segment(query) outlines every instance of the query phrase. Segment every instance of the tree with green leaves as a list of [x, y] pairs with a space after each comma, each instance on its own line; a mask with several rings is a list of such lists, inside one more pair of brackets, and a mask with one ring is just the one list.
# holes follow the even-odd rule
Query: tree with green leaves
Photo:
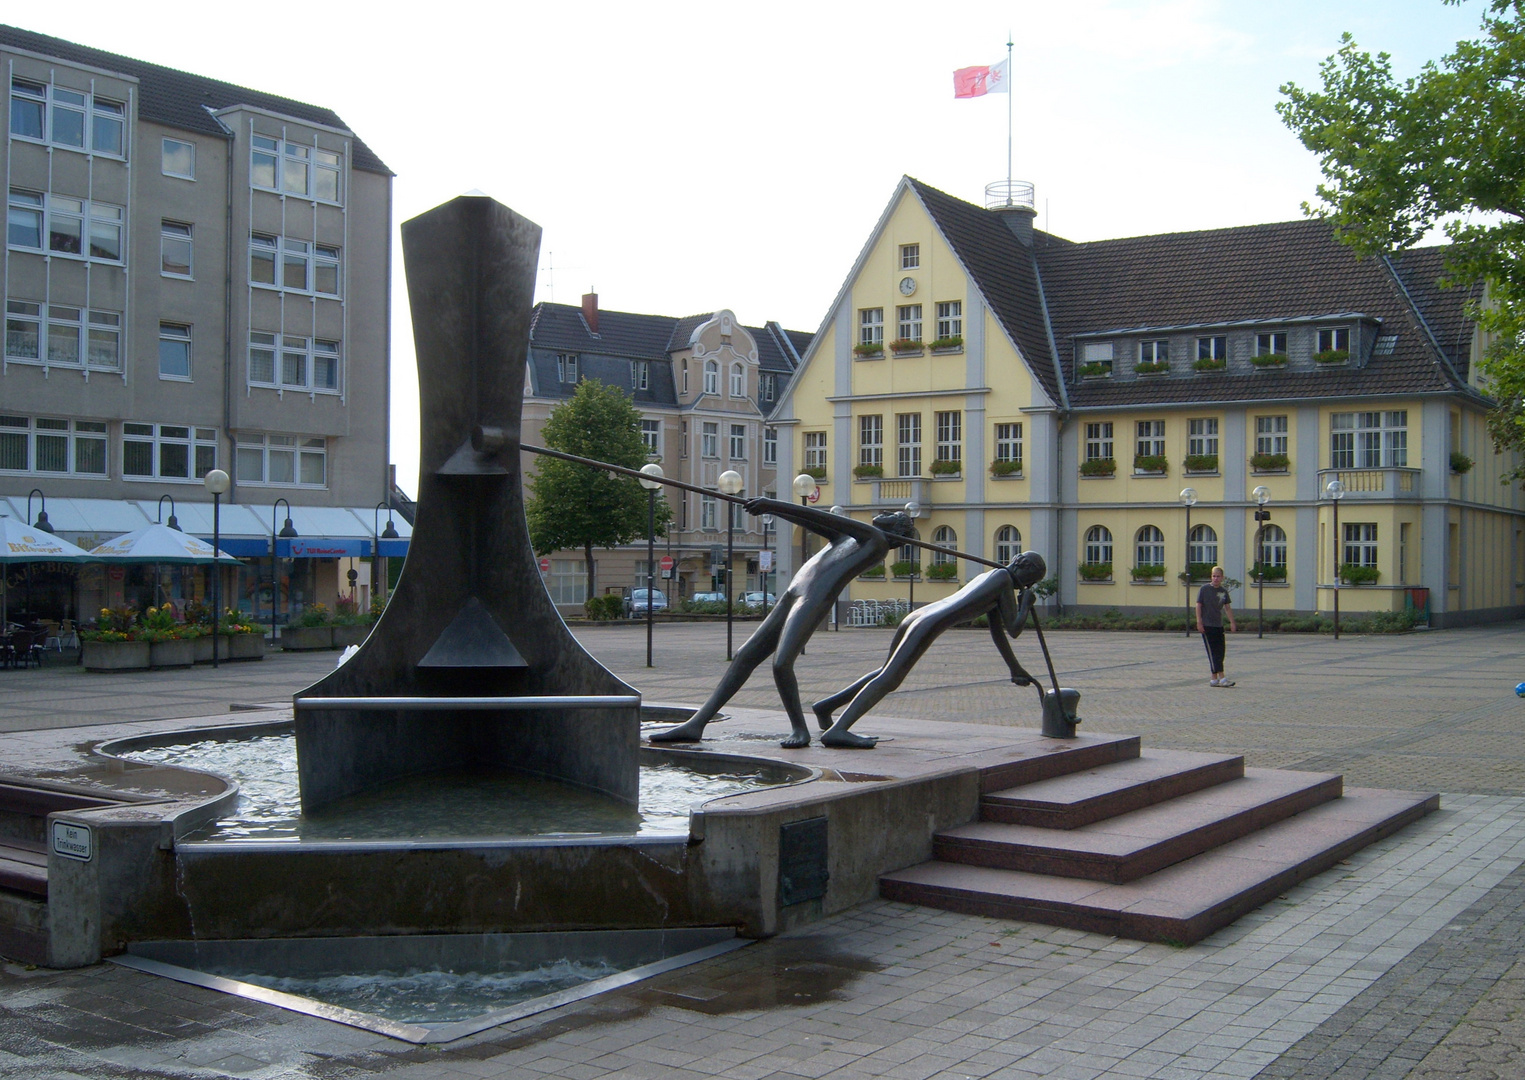
[[[1337, 53], [1321, 64], [1322, 90], [1308, 91], [1288, 82], [1277, 109], [1284, 122], [1319, 159], [1325, 181], [1316, 188], [1320, 204], [1303, 208], [1331, 220], [1338, 238], [1364, 257], [1414, 247], [1438, 225], [1448, 238], [1445, 286], [1466, 288], [1485, 282], [1486, 298], [1471, 305], [1469, 314], [1492, 340], [1480, 362], [1487, 390], [1497, 403], [1488, 420], [1497, 450], [1525, 451], [1525, 0], [1488, 0], [1478, 39], [1457, 42], [1455, 50], [1401, 83], [1394, 79], [1388, 53], [1364, 53], [1347, 32]], [[1525, 482], [1525, 465], [1505, 477]]]
[[[526, 510], [531, 542], [537, 554], [580, 548], [585, 554], [588, 598], [595, 597], [594, 547], [609, 548], [646, 537], [648, 521], [648, 494], [637, 480], [604, 470], [541, 455], [531, 482]], [[640, 416], [628, 397], [618, 389], [587, 378], [578, 384], [573, 397], [552, 410], [540, 436], [548, 448], [638, 470], [650, 456], [640, 434]], [[671, 511], [663, 495], [657, 495], [656, 529], [664, 532], [671, 519]]]

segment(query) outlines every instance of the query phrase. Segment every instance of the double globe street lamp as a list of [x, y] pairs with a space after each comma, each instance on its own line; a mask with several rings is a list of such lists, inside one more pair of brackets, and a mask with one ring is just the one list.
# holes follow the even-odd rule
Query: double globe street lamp
[[1340, 620], [1339, 595], [1340, 589], [1340, 559], [1339, 508], [1340, 502], [1346, 490], [1342, 482], [1336, 478], [1329, 481], [1323, 490], [1332, 501], [1333, 507], [1333, 550], [1332, 554], [1333, 584], [1333, 634], [1335, 641], [1339, 638]]
[[656, 495], [662, 485], [660, 481], [664, 474], [662, 468], [657, 463], [649, 463], [641, 468], [640, 472], [651, 479], [639, 479], [639, 483], [648, 493], [648, 565], [646, 599], [647, 645], [646, 667], [653, 667], [653, 637], [654, 619], [653, 608], [654, 576], [654, 538]]
[[1198, 493], [1194, 487], [1186, 487], [1179, 493], [1179, 500], [1185, 508], [1185, 569], [1182, 577], [1185, 583], [1187, 619], [1185, 634], [1189, 637], [1192, 633], [1194, 621], [1194, 608], [1191, 596], [1191, 526], [1190, 521], [1191, 509], [1198, 501]]
[[1258, 506], [1253, 517], [1257, 524], [1256, 541], [1256, 563], [1258, 583], [1258, 615], [1257, 638], [1264, 638], [1264, 585], [1267, 566], [1265, 557], [1264, 536], [1271, 514], [1265, 507], [1270, 500], [1270, 489], [1264, 485], [1257, 485], [1252, 492]]
[[[213, 469], [204, 476], [204, 485], [214, 498], [212, 582], [212, 665], [214, 669], [218, 666], [219, 640], [222, 608], [221, 581], [222, 572], [220, 542], [220, 497], [231, 488], [231, 479], [228, 473], [220, 469]], [[174, 523], [173, 513], [170, 521]]]
[[[724, 579], [727, 609], [727, 661], [733, 660], [733, 618], [734, 614], [733, 575], [733, 546], [736, 503], [727, 499], [727, 555]], [[727, 470], [718, 476], [717, 485], [722, 494], [733, 497], [740, 494], [744, 486], [744, 481], [740, 473], [734, 470]]]

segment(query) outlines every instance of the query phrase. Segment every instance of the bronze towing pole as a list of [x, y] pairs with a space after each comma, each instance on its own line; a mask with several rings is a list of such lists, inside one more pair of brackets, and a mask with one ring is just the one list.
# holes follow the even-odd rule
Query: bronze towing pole
[[[542, 447], [521, 443], [521, 449], [534, 454], [543, 455], [627, 476], [639, 480], [656, 481], [662, 484], [744, 505], [747, 499], [665, 477], [653, 477], [637, 470]], [[1005, 564], [909, 537], [896, 537], [897, 545], [909, 544], [928, 550], [949, 553], [961, 559], [999, 569], [1005, 569]], [[1051, 679], [1056, 707], [1060, 697], [1060, 689], [1046, 642], [1035, 609], [1028, 609], [1034, 628], [1037, 633]]]

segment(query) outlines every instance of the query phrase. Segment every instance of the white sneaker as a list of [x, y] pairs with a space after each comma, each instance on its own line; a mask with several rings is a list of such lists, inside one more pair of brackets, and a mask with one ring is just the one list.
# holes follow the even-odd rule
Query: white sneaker
[[1220, 685], [1220, 681], [1215, 678], [1210, 678], [1209, 683], [1210, 686], [1216, 687]]
[[1212, 684], [1221, 687], [1232, 687], [1236, 684], [1233, 680], [1225, 678], [1220, 680]]

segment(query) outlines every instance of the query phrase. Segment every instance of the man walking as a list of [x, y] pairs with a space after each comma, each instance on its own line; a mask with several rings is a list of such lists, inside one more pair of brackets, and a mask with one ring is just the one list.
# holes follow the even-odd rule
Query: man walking
[[1196, 624], [1207, 651], [1210, 665], [1210, 687], [1233, 687], [1234, 681], [1227, 678], [1224, 671], [1226, 647], [1223, 619], [1226, 613], [1230, 631], [1237, 632], [1230, 594], [1224, 586], [1224, 569], [1220, 566], [1213, 566], [1210, 582], [1201, 587], [1196, 603]]

